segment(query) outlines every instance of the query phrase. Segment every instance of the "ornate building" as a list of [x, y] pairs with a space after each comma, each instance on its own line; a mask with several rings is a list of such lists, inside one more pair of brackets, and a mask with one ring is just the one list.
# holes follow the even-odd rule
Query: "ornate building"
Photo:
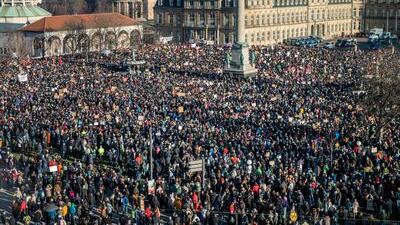
[[98, 14], [91, 14], [69, 15], [56, 16], [46, 17], [26, 26], [21, 29], [25, 40], [31, 48], [31, 56], [38, 57], [90, 52], [91, 51], [96, 51], [122, 49], [130, 48], [131, 46], [141, 42], [142, 30], [142, 26], [130, 18], [117, 13], [102, 13]]
[[155, 0], [113, 0], [112, 4], [112, 8], [113, 12], [117, 12], [126, 16], [130, 17], [134, 19], [143, 18], [147, 20], [153, 20], [153, 8], [155, 4]]
[[400, 34], [399, 28], [399, 21], [398, 19], [400, 15], [400, 0], [366, 0], [365, 7], [365, 16], [364, 20], [365, 24], [365, 30], [368, 31], [373, 28], [382, 28], [386, 31], [390, 32], [394, 34]]
[[[245, 39], [250, 44], [270, 44], [282, 42], [286, 38], [313, 35], [329, 38], [359, 33], [362, 26], [362, 22], [361, 18], [363, 11], [363, 3], [359, 0], [244, 0], [246, 5], [245, 18]], [[157, 29], [161, 36], [173, 36], [176, 41], [187, 41], [193, 39], [212, 40], [218, 43], [232, 43], [236, 40], [237, 6], [237, 0], [157, 0], [155, 11], [155, 21]]]

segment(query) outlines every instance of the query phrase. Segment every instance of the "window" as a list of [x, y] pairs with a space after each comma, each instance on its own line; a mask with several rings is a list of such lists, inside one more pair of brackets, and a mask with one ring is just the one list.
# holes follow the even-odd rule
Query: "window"
[[194, 7], [194, 1], [190, 0], [192, 1], [189, 1], [189, 7], [192, 8]]
[[210, 1], [210, 5], [212, 9], [213, 8], [215, 7], [215, 1], [211, 0], [213, 1]]
[[158, 14], [157, 16], [158, 20], [157, 18], [158, 24], [162, 24], [163, 23], [162, 18], [162, 14]]
[[216, 18], [215, 14], [210, 14], [210, 18], [208, 19], [210, 19], [209, 23], [211, 26], [215, 26], [215, 22]]
[[200, 0], [200, 7], [203, 8], [204, 6], [204, 0]]
[[172, 13], [169, 17], [169, 24], [172, 25], [174, 24], [174, 17]]
[[178, 15], [176, 17], [176, 24], [179, 25], [181, 24], [181, 17], [182, 16]]
[[194, 26], [195, 22], [195, 16], [192, 12], [190, 15], [190, 19], [189, 24], [190, 26]]
[[229, 15], [225, 15], [225, 27], [229, 27], [230, 23]]
[[203, 13], [200, 14], [200, 19], [199, 24], [200, 26], [204, 26], [205, 24], [205, 14]]

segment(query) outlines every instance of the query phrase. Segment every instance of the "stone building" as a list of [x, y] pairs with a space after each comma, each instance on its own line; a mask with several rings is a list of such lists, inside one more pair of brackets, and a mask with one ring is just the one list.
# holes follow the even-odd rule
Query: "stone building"
[[113, 12], [117, 12], [124, 15], [134, 19], [138, 19], [141, 18], [148, 20], [153, 20], [154, 16], [153, 15], [153, 9], [155, 5], [155, 0], [113, 0], [112, 5], [112, 10]]
[[386, 31], [390, 32], [393, 34], [400, 34], [399, 27], [400, 5], [400, 0], [366, 0], [365, 7], [365, 16], [364, 20], [365, 26], [365, 31], [369, 31], [373, 28], [382, 28]]
[[6, 54], [13, 51], [13, 47], [10, 41], [15, 38], [15, 32], [19, 29], [27, 24], [32, 23], [42, 18], [47, 16], [51, 16], [51, 14], [45, 10], [36, 5], [42, 2], [39, 0], [0, 0], [0, 55]]
[[46, 17], [24, 27], [20, 31], [24, 33], [25, 40], [31, 47], [31, 56], [36, 57], [50, 56], [67, 54], [82, 53], [93, 51], [124, 49], [129, 48], [133, 45], [141, 42], [142, 26], [130, 18], [117, 13], [101, 13], [99, 14], [91, 14], [69, 15]]
[[[243, 0], [245, 3], [245, 39], [250, 44], [268, 44], [279, 43], [288, 38], [312, 35], [320, 36], [324, 38], [328, 38], [337, 37], [359, 33], [362, 26], [363, 3], [359, 0]], [[161, 36], [173, 36], [175, 41], [203, 40], [211, 40], [217, 43], [232, 43], [237, 39], [236, 35], [237, 13], [237, 0], [157, 0], [155, 11], [155, 18], [156, 28], [160, 33]]]

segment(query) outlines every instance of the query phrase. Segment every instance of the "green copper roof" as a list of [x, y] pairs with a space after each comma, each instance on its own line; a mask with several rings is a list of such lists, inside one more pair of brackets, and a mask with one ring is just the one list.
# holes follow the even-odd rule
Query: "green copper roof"
[[51, 16], [51, 13], [37, 6], [35, 6], [29, 5], [25, 6], [19, 5], [21, 6], [4, 6], [0, 7], [0, 17], [36, 17], [47, 16]]

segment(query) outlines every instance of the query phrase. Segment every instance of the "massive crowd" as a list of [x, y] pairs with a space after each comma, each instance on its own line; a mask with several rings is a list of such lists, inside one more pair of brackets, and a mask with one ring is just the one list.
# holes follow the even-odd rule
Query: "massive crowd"
[[[28, 82], [19, 82], [15, 75], [17, 69], [10, 60], [1, 60], [0, 107], [0, 140], [2, 173], [1, 188], [17, 187], [12, 207], [12, 217], [0, 216], [0, 223], [20, 221], [25, 223], [68, 224], [159, 224], [164, 214], [168, 224], [304, 224], [354, 224], [374, 220], [400, 220], [400, 144], [399, 121], [393, 121], [379, 140], [370, 133], [373, 124], [358, 102], [361, 76], [393, 70], [399, 71], [399, 52], [379, 51], [369, 52], [281, 47], [253, 47], [257, 57], [258, 76], [248, 79], [222, 76], [225, 47], [178, 45], [144, 46], [138, 53], [138, 59], [145, 59], [147, 63], [133, 74], [115, 72], [104, 66], [104, 62], [121, 63], [129, 57], [128, 52], [107, 56], [93, 53], [88, 61], [78, 56], [66, 56], [61, 59], [36, 59], [24, 66], [23, 70], [28, 72]], [[190, 173], [188, 162], [204, 158], [205, 166], [204, 181], [201, 173]], [[299, 219], [294, 222], [293, 211]]]

